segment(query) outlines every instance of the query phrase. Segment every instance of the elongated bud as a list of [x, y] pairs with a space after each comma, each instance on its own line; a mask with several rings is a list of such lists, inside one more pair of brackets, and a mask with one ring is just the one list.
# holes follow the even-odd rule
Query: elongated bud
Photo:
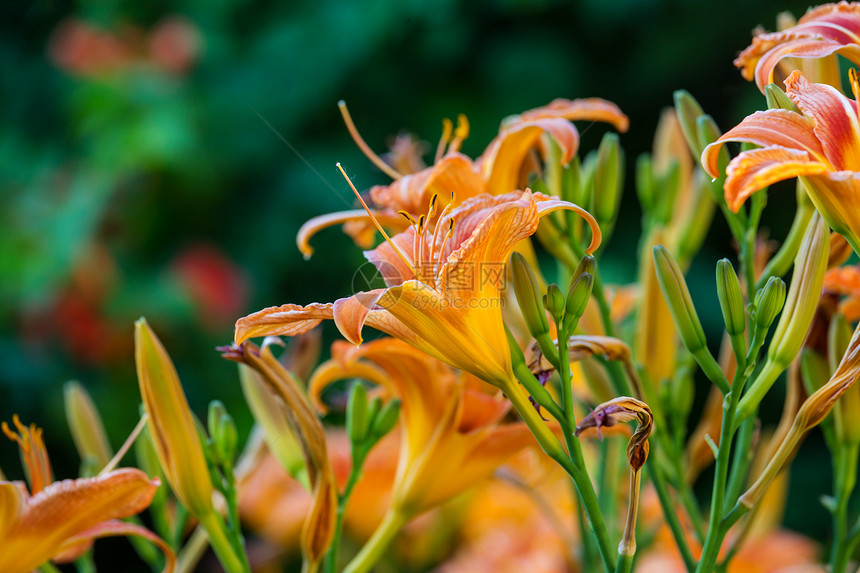
[[363, 383], [357, 382], [352, 385], [347, 406], [346, 415], [346, 431], [350, 441], [354, 444], [360, 444], [364, 442], [367, 436], [371, 420], [368, 415], [367, 390]]
[[583, 205], [583, 187], [581, 179], [582, 177], [579, 156], [574, 156], [567, 166], [562, 170], [562, 198], [566, 201], [579, 205]]
[[614, 220], [619, 203], [623, 181], [623, 153], [620, 147], [618, 135], [610, 132], [604, 135], [599, 147], [593, 178], [594, 192], [592, 213], [601, 226]]
[[661, 245], [656, 245], [653, 249], [653, 254], [656, 274], [665, 300], [669, 308], [684, 344], [693, 355], [706, 346], [706, 338], [681, 270], [667, 249]]
[[768, 358], [785, 368], [796, 356], [807, 333], [819, 301], [824, 275], [826, 270], [829, 247], [829, 233], [826, 224], [820, 216], [814, 215], [795, 259], [794, 270], [784, 309], [773, 335], [773, 342], [769, 349]]
[[836, 313], [831, 319], [828, 332], [828, 340], [827, 344], [828, 352], [828, 363], [831, 370], [835, 370], [848, 348], [852, 334], [852, 329], [842, 313]]
[[796, 105], [791, 100], [784, 91], [775, 84], [771, 83], [765, 87], [765, 95], [767, 103], [769, 109], [780, 109], [792, 111], [800, 114], [800, 112]]
[[785, 370], [798, 353], [809, 329], [820, 298], [823, 280], [826, 269], [829, 246], [829, 235], [827, 226], [817, 213], [812, 217], [801, 245], [795, 258], [793, 274], [782, 314], [774, 331], [764, 367], [741, 399], [738, 408], [738, 419], [741, 420], [751, 415], [783, 370]]
[[674, 94], [675, 109], [683, 132], [686, 140], [694, 155], [699, 156], [702, 150], [699, 146], [698, 130], [696, 124], [698, 118], [704, 115], [704, 111], [692, 95], [685, 90], [678, 90]]
[[653, 161], [650, 155], [644, 154], [637, 159], [635, 180], [637, 195], [644, 212], [652, 210], [655, 198], [655, 180], [653, 170]]
[[167, 479], [175, 494], [192, 515], [198, 516], [210, 514], [214, 511], [212, 496], [213, 490], [208, 467], [195, 422], [171, 359], [145, 319], [141, 318], [135, 324], [135, 356], [141, 396], [150, 420], [150, 431], [158, 458]]
[[549, 327], [538, 283], [533, 271], [525, 258], [519, 253], [515, 252], [511, 257], [511, 266], [514, 288], [520, 309], [531, 334], [536, 338], [549, 333]]
[[401, 407], [401, 401], [398, 399], [393, 399], [386, 403], [374, 418], [370, 430], [370, 435], [373, 442], [377, 441], [383, 437], [391, 431], [397, 423]]
[[[837, 423], [837, 428], [840, 433], [839, 438], [847, 443], [854, 444], [860, 443], [860, 396], [860, 385], [853, 384], [845, 393], [838, 403], [841, 425]], [[852, 335], [851, 327], [842, 313], [836, 313], [831, 320], [828, 337], [828, 360], [831, 370], [835, 370], [842, 358], [848, 351]]]
[[550, 284], [547, 289], [547, 293], [544, 297], [544, 306], [550, 313], [556, 323], [560, 323], [565, 309], [565, 300], [564, 296], [559, 288], [556, 284]]
[[717, 263], [716, 277], [717, 293], [727, 332], [732, 336], [743, 334], [746, 328], [744, 305], [739, 281], [735, 271], [729, 260], [724, 258]]
[[587, 305], [593, 285], [595, 264], [594, 258], [589, 255], [585, 255], [580, 261], [574, 273], [574, 278], [568, 293], [564, 312], [563, 327], [564, 332], [568, 334], [575, 328]]
[[784, 282], [778, 277], [770, 277], [765, 286], [756, 293], [754, 319], [756, 328], [766, 331], [773, 322], [785, 303], [786, 293], [786, 287]]
[[676, 159], [672, 158], [665, 170], [665, 172], [658, 177], [657, 186], [658, 191], [655, 203], [655, 217], [658, 222], [663, 225], [667, 225], [672, 219], [676, 203], [676, 198], [680, 189], [681, 183], [680, 177], [681, 173], [681, 168], [680, 164]]
[[811, 395], [823, 386], [828, 380], [832, 371], [828, 366], [827, 360], [819, 353], [810, 347], [804, 347], [800, 354], [800, 358], [801, 372], [804, 388], [807, 394]]
[[81, 384], [75, 381], [65, 383], [64, 390], [64, 402], [67, 420], [76, 448], [82, 460], [82, 465], [92, 471], [82, 472], [82, 475], [95, 475], [99, 470], [107, 465], [113, 455], [102, 421], [96, 408], [89, 395]]

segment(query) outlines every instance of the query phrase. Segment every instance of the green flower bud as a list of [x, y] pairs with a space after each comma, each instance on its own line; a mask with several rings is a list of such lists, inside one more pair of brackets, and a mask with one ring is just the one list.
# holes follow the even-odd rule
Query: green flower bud
[[352, 385], [348, 401], [346, 412], [346, 431], [350, 441], [354, 444], [362, 443], [366, 439], [371, 419], [368, 415], [367, 390], [363, 383], [357, 381]]
[[565, 301], [564, 296], [559, 288], [556, 284], [550, 284], [544, 297], [544, 306], [549, 311], [556, 323], [561, 322], [565, 307]]
[[618, 208], [623, 182], [623, 152], [620, 147], [618, 135], [610, 132], [603, 137], [599, 147], [593, 178], [594, 189], [593, 206], [592, 213], [601, 226], [614, 220]]
[[658, 193], [658, 198], [655, 202], [655, 217], [658, 222], [663, 225], [667, 225], [672, 219], [678, 193], [681, 185], [680, 176], [680, 164], [674, 157], [670, 162], [665, 171], [659, 178], [657, 183]]
[[401, 405], [400, 399], [393, 399], [386, 403], [374, 418], [370, 430], [370, 439], [375, 443], [391, 431], [398, 421]]
[[579, 157], [575, 155], [562, 172], [562, 198], [567, 201], [579, 205], [583, 205], [583, 190], [581, 169]]
[[786, 293], [786, 287], [784, 282], [778, 277], [770, 277], [765, 286], [756, 293], [755, 304], [754, 321], [757, 329], [761, 329], [762, 332], [766, 332], [777, 316], [785, 303]]
[[800, 111], [783, 90], [779, 88], [776, 84], [772, 83], [765, 87], [765, 94], [767, 103], [769, 109], [782, 109], [800, 113]]
[[690, 148], [696, 156], [700, 156], [703, 148], [699, 147], [698, 139], [698, 130], [696, 124], [699, 117], [704, 115], [704, 111], [692, 95], [685, 90], [678, 90], [674, 94], [675, 109], [683, 132], [686, 140]]
[[536, 338], [550, 333], [545, 310], [542, 303], [542, 298], [536, 277], [526, 259], [519, 253], [514, 252], [511, 258], [511, 265], [514, 288], [521, 312], [531, 334]]
[[594, 280], [595, 260], [591, 255], [585, 255], [580, 261], [574, 273], [574, 277], [569, 290], [566, 302], [562, 327], [564, 333], [569, 334], [574, 330], [580, 318], [584, 312], [591, 295]]
[[784, 309], [773, 335], [773, 341], [768, 352], [768, 359], [773, 361], [785, 369], [796, 356], [808, 331], [818, 304], [829, 255], [829, 233], [826, 223], [817, 215], [812, 218], [802, 243], [795, 258], [794, 270]]
[[67, 420], [75, 446], [81, 458], [83, 468], [87, 470], [80, 475], [95, 475], [108, 464], [113, 454], [100, 416], [91, 398], [83, 386], [74, 380], [64, 384], [64, 402]]
[[665, 300], [669, 308], [684, 344], [691, 353], [695, 354], [706, 346], [706, 338], [681, 270], [667, 249], [661, 245], [652, 247], [656, 274]]
[[745, 310], [739, 281], [735, 271], [729, 260], [724, 258], [717, 263], [716, 277], [717, 293], [727, 332], [733, 336], [741, 334], [745, 331]]
[[210, 402], [207, 414], [207, 428], [209, 436], [214, 438], [214, 437], [217, 432], [221, 417], [227, 414], [226, 408], [220, 400], [214, 400]]
[[653, 170], [653, 161], [651, 156], [647, 154], [639, 155], [636, 165], [635, 183], [638, 198], [644, 212], [648, 212], [652, 209], [655, 198], [655, 184]]
[[238, 442], [238, 436], [234, 421], [227, 411], [222, 402], [214, 399], [209, 406], [207, 420], [207, 428], [213, 449], [213, 453], [216, 458], [216, 463], [232, 465], [235, 455]]

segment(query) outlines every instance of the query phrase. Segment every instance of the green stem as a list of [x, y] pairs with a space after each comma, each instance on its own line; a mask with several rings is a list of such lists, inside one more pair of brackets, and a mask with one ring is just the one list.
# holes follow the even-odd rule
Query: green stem
[[407, 516], [395, 509], [390, 509], [380, 525], [362, 549], [346, 567], [342, 573], [367, 573], [378, 562], [393, 539], [408, 520]]
[[353, 461], [349, 476], [343, 492], [338, 498], [338, 504], [336, 518], [336, 522], [333, 539], [325, 559], [325, 573], [335, 573], [336, 569], [336, 565], [340, 542], [342, 536], [345, 511], [353, 490], [362, 472], [363, 464], [365, 457], [365, 452], [356, 452]]
[[738, 396], [742, 390], [741, 374], [739, 371], [735, 378], [733, 391], [728, 394], [724, 399], [722, 422], [720, 434], [720, 441], [715, 463], [715, 472], [708, 529], [700, 561], [697, 569], [697, 573], [711, 572], [714, 568], [720, 547], [725, 533], [721, 527], [728, 471], [729, 457], [731, 453], [731, 444], [734, 434], [734, 418], [738, 402]]
[[850, 557], [847, 517], [848, 503], [856, 483], [856, 476], [860, 446], [850, 443], [841, 445], [842, 452], [837, 458], [837, 466], [834, 480], [835, 484], [834, 490], [836, 501], [836, 507], [833, 515], [834, 527], [834, 543], [831, 553], [831, 573], [844, 573]]
[[652, 463], [648, 465], [648, 475], [651, 476], [651, 480], [654, 485], [666, 519], [688, 572], [693, 572], [696, 567], [696, 563], [688, 544], [687, 537], [681, 524], [678, 516], [674, 509], [675, 506], [669, 494], [665, 476], [663, 473], [663, 467], [658, 463]]
[[229, 537], [223, 519], [215, 512], [213, 511], [198, 517], [200, 523], [205, 529], [209, 537], [210, 543], [218, 558], [227, 573], [250, 573], [250, 569], [245, 554], [238, 555], [235, 550], [234, 546]]
[[730, 504], [737, 500], [741, 494], [747, 478], [748, 469], [754, 453], [750, 447], [755, 427], [755, 418], [751, 417], [743, 421], [739, 427], [737, 442], [733, 458], [732, 467], [726, 491], [726, 500], [724, 511], [727, 512], [731, 509]]
[[569, 432], [565, 431], [565, 436], [571, 449], [571, 458], [567, 455], [558, 440], [528, 400], [526, 395], [515, 379], [500, 384], [517, 411], [528, 426], [544, 452], [560, 465], [571, 476], [592, 527], [601, 557], [607, 572], [611, 572], [615, 568], [614, 551], [610, 543], [607, 528], [592, 484], [585, 470], [579, 441], [571, 436], [568, 440]]
[[78, 573], [96, 573], [97, 569], [91, 551], [87, 551], [86, 553], [75, 561], [75, 566]]
[[633, 567], [634, 555], [625, 555], [619, 554], [619, 558], [616, 566], [615, 573], [630, 573]]
[[179, 554], [177, 560], [177, 565], [174, 573], [189, 573], [193, 571], [197, 564], [204, 554], [209, 545], [209, 538], [206, 530], [201, 527], [197, 527]]

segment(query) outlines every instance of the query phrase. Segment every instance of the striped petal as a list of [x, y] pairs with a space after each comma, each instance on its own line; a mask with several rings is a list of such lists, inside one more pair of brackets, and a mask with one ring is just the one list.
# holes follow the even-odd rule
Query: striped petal
[[521, 121], [529, 121], [542, 118], [562, 118], [572, 121], [581, 120], [586, 121], [598, 121], [611, 124], [617, 131], [626, 132], [629, 127], [629, 119], [614, 103], [600, 98], [588, 98], [569, 100], [571, 99], [557, 98], [547, 105], [524, 112], [518, 116]]
[[303, 307], [299, 305], [291, 304], [266, 308], [238, 320], [235, 326], [234, 340], [237, 345], [250, 338], [262, 336], [293, 336], [304, 333], [318, 325], [323, 319], [333, 319], [333, 303], [312, 303]]
[[[297, 233], [296, 242], [300, 251], [307, 260], [313, 253], [313, 248], [309, 245], [310, 238], [323, 229], [339, 224], [346, 224], [359, 222], [365, 224], [361, 229], [369, 227], [371, 238], [377, 234], [376, 228], [372, 224], [371, 218], [365, 210], [359, 210], [341, 211], [315, 217], [304, 223]], [[408, 227], [408, 222], [401, 216], [391, 211], [371, 211], [374, 217], [382, 226], [399, 232]], [[361, 246], [366, 246], [366, 238], [362, 231], [351, 235], [354, 241]], [[345, 232], [349, 229], [345, 227]]]
[[799, 71], [794, 71], [786, 81], [787, 93], [791, 99], [805, 115], [814, 121], [813, 133], [821, 143], [824, 154], [835, 170], [860, 170], [860, 127], [856, 102], [847, 98], [830, 85], [809, 83]]
[[829, 169], [826, 165], [811, 158], [809, 152], [781, 147], [768, 147], [745, 151], [731, 161], [727, 169], [727, 176], [724, 188], [727, 203], [731, 210], [737, 212], [746, 199], [755, 192], [776, 182], [802, 175], [811, 175], [823, 173]]
[[824, 161], [824, 153], [818, 140], [813, 133], [814, 121], [790, 110], [773, 109], [775, 110], [759, 111], [747, 117], [738, 125], [723, 135], [715, 142], [707, 146], [702, 154], [701, 162], [708, 174], [715, 178], [720, 176], [718, 165], [720, 150], [723, 144], [729, 141], [749, 142], [762, 147], [779, 146], [790, 149], [807, 151], [818, 160]]

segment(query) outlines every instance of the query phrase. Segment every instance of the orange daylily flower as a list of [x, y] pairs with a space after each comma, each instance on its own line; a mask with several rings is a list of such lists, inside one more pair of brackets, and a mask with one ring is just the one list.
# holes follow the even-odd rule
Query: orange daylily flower
[[[762, 147], [742, 152], [729, 163], [725, 185], [726, 200], [733, 211], [738, 211], [745, 200], [757, 190], [785, 179], [800, 177], [812, 202], [834, 231], [844, 235], [855, 251], [860, 252], [860, 119], [856, 101], [845, 97], [832, 86], [808, 82], [799, 71], [794, 71], [786, 81], [787, 94], [803, 114], [781, 109], [755, 112], [704, 150], [701, 163], [712, 177], [719, 176], [718, 157], [721, 146], [728, 141], [750, 142]], [[852, 74], [855, 97], [859, 87], [856, 74]]]
[[508, 458], [528, 446], [537, 444], [525, 423], [499, 424], [500, 420], [509, 411], [510, 403], [499, 396], [492, 396], [470, 388], [469, 374], [456, 371], [445, 364], [399, 340], [384, 337], [357, 347], [345, 342], [336, 342], [332, 347], [332, 359], [320, 365], [310, 381], [309, 392], [321, 410], [327, 410], [318, 397], [325, 387], [338, 380], [357, 377], [371, 381], [401, 399], [403, 436], [400, 457], [392, 491], [392, 509], [408, 518], [440, 504], [489, 476]]
[[495, 196], [481, 194], [442, 214], [432, 228], [424, 224], [428, 217], [364, 255], [382, 272], [388, 288], [364, 292], [326, 304], [313, 303], [304, 307], [292, 304], [267, 308], [240, 319], [236, 322], [235, 341], [239, 344], [251, 337], [273, 335], [293, 336], [309, 330], [325, 319], [333, 319], [343, 336], [355, 344], [362, 343], [362, 329], [366, 324], [470, 373], [487, 382], [511, 390], [512, 370], [499, 300], [506, 262], [515, 244], [535, 233], [541, 216], [560, 209], [574, 210], [587, 220], [592, 230], [592, 242], [586, 252], [592, 253], [600, 244], [600, 231], [592, 216], [577, 205], [526, 190]]
[[[450, 201], [453, 208], [482, 193], [500, 195], [523, 187], [533, 169], [529, 165], [532, 150], [541, 145], [546, 133], [561, 147], [561, 160], [566, 165], [578, 151], [579, 133], [571, 122], [576, 120], [608, 122], [620, 132], [628, 131], [629, 120], [614, 103], [598, 98], [575, 99], [557, 99], [549, 104], [506, 119], [497, 135], [478, 159], [474, 161], [459, 152], [461, 143], [468, 135], [468, 124], [462, 116], [455, 131], [447, 121], [434, 165], [416, 171], [384, 170], [396, 180], [392, 184], [373, 186], [369, 192], [373, 214], [384, 227], [401, 232], [409, 225], [397, 212], [404, 211], [417, 218], [427, 212], [434, 195], [438, 197], [440, 210]], [[365, 210], [351, 210], [314, 217], [303, 225], [297, 236], [298, 247], [307, 258], [313, 252], [308, 241], [317, 232], [332, 225], [344, 223], [344, 230], [363, 248], [372, 247], [376, 231]], [[346, 113], [347, 126], [358, 144], [375, 164], [387, 166], [360, 138]], [[398, 167], [422, 165], [415, 158], [414, 147], [409, 147], [410, 152], [399, 151], [394, 157], [409, 156], [409, 161], [397, 161]]]
[[824, 278], [823, 289], [823, 293], [831, 293], [845, 296], [839, 306], [839, 310], [845, 317], [848, 322], [854, 322], [860, 319], [860, 267], [856, 266], [848, 266], [834, 268], [827, 271]]
[[[828, 58], [821, 66], [829, 66], [826, 79], [833, 79], [833, 85], [838, 87], [839, 75], [835, 54], [841, 54], [856, 64], [860, 64], [860, 3], [843, 1], [836, 4], [825, 4], [809, 10], [794, 26], [778, 32], [756, 34], [751, 45], [742, 52], [734, 62], [746, 80], [754, 80], [761, 90], [774, 80], [775, 73], [786, 58], [797, 58], [803, 60]], [[787, 68], [783, 77], [795, 69]]]
[[145, 538], [157, 545], [165, 554], [167, 561], [164, 571], [169, 573], [174, 569], [175, 557], [168, 545], [147, 529], [119, 520], [142, 512], [150, 504], [159, 484], [157, 479], [150, 480], [141, 470], [130, 468], [119, 469], [94, 477], [52, 482], [48, 458], [41, 435], [41, 430], [32, 425], [28, 428], [22, 425], [16, 416], [14, 420], [18, 433], [13, 433], [4, 421], [2, 431], [20, 446], [29, 471], [31, 492], [20, 482], [0, 481], [0, 538], [3, 547], [0, 553], [0, 571], [7, 573], [28, 573], [49, 560], [61, 562], [73, 561], [89, 550], [94, 539], [108, 536], [135, 535]]

